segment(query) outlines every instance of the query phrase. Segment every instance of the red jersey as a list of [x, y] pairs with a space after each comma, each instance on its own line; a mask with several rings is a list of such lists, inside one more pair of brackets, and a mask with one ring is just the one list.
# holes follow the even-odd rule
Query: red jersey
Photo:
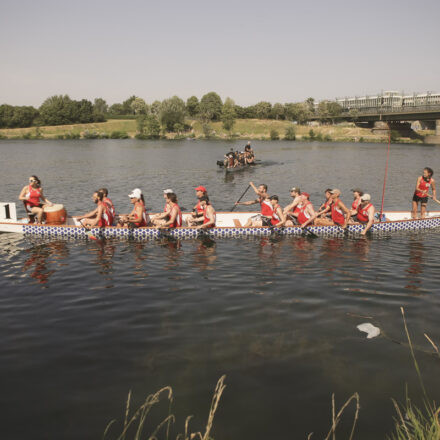
[[272, 206], [269, 200], [267, 199], [260, 198], [261, 215], [268, 217], [272, 217], [273, 211], [274, 211]]
[[137, 215], [136, 211], [135, 211], [134, 216], [135, 216], [135, 220], [133, 223], [138, 227], [142, 227], [147, 226], [147, 215], [144, 203], [143, 204], [142, 200], [140, 200], [136, 202], [134, 206], [135, 209], [140, 205], [142, 208], [142, 215], [140, 219], [138, 219], [138, 215]]
[[[177, 208], [178, 212], [174, 222], [169, 226], [173, 228], [182, 226], [182, 214], [180, 208], [177, 203], [176, 203], [172, 209]], [[171, 214], [171, 211], [170, 212]]]
[[26, 196], [28, 200], [25, 200], [25, 204], [30, 207], [40, 206], [41, 190], [42, 192], [41, 188], [35, 188], [30, 185], [28, 187], [28, 191], [26, 195]]
[[370, 202], [369, 204], [364, 207], [364, 208], [360, 205], [358, 206], [357, 211], [357, 218], [359, 222], [363, 223], [367, 223], [369, 220], [368, 210], [372, 205]]
[[273, 225], [277, 225], [281, 220], [277, 213], [277, 209], [279, 208], [279, 205], [276, 205], [273, 209], [271, 217], [271, 224]]
[[309, 220], [310, 219], [310, 215], [306, 212], [306, 209], [308, 205], [311, 205], [311, 202], [308, 201], [299, 207], [298, 217], [297, 218], [299, 223], [302, 224]]
[[201, 206], [201, 205], [199, 200], [195, 208], [198, 214], [200, 214], [204, 213], [204, 210]]
[[[203, 224], [205, 224], [209, 222], [210, 221], [209, 217], [206, 216], [206, 207], [203, 211], [202, 209], [204, 219], [203, 222]], [[214, 211], [214, 224], [209, 227], [215, 227], [216, 223], [216, 215]]]
[[[422, 176], [422, 178], [415, 193], [415, 195], [421, 198], [427, 197], [427, 194], [431, 185], [432, 178], [430, 178], [427, 182]], [[426, 191], [426, 193], [421, 192], [423, 191]]]
[[108, 204], [103, 201], [99, 201], [98, 203], [98, 207], [102, 207], [103, 209], [102, 213], [97, 226], [100, 227], [111, 226], [113, 223], [113, 217], [108, 206]]
[[334, 223], [339, 225], [343, 225], [345, 222], [345, 217], [342, 211], [339, 207], [339, 199], [335, 199], [337, 200], [334, 200], [331, 206], [331, 217]]
[[112, 220], [111, 224], [113, 224], [113, 220], [116, 216], [116, 213], [114, 205], [111, 199], [107, 197], [106, 196], [103, 200], [103, 201], [107, 206], [110, 214], [112, 218]]
[[357, 210], [360, 205], [361, 199], [359, 198], [355, 200], [354, 201], [352, 204], [352, 208], [353, 210]]

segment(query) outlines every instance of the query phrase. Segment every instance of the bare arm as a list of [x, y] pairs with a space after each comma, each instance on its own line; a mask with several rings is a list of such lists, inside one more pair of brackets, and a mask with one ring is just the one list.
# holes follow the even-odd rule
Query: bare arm
[[212, 226], [215, 226], [215, 211], [213, 207], [209, 205], [208, 206], [206, 209], [206, 216], [207, 216], [209, 220], [208, 222], [197, 227], [198, 228], [208, 228]]
[[143, 210], [141, 205], [140, 204], [136, 206], [129, 215], [128, 218], [128, 220], [132, 222], [141, 221], [142, 219]]
[[27, 199], [26, 195], [28, 191], [29, 186], [24, 186], [20, 193], [19, 198], [19, 200], [26, 201]]
[[286, 217], [281, 207], [279, 205], [276, 211], [277, 216], [278, 215], [281, 220], [275, 225], [273, 226], [280, 227], [284, 225], [286, 221]]
[[52, 202], [49, 201], [43, 194], [43, 190], [41, 190], [40, 196], [40, 200], [41, 199], [47, 204], [50, 206], [54, 205], [52, 203]]
[[368, 222], [366, 226], [362, 232], [361, 231], [361, 235], [365, 235], [374, 223], [374, 216], [375, 210], [373, 206], [371, 206], [368, 210]]
[[432, 195], [435, 200], [436, 200], [436, 192], [435, 181], [433, 178], [431, 182], [432, 191]]
[[96, 226], [99, 222], [102, 216], [103, 212], [103, 208], [100, 204], [96, 210], [95, 209], [96, 213], [96, 217], [89, 223], [90, 227]]
[[347, 208], [341, 200], [340, 199], [338, 205], [345, 214], [345, 221], [343, 226], [342, 227], [342, 228], [346, 228], [348, 222], [351, 216], [350, 210]]
[[172, 222], [173, 224], [177, 216], [178, 212], [177, 208], [175, 207], [173, 207], [170, 212], [169, 215], [170, 217], [168, 221], [161, 226], [166, 227], [167, 227], [171, 226]]
[[81, 216], [73, 216], [78, 220], [79, 220], [87, 218], [91, 218], [95, 216], [97, 216], [98, 210], [98, 208], [94, 209], [96, 210], [90, 211], [91, 212], [85, 214]]
[[259, 199], [255, 199], [257, 200], [242, 202], [236, 202], [235, 205], [250, 205], [254, 204], [259, 203]]

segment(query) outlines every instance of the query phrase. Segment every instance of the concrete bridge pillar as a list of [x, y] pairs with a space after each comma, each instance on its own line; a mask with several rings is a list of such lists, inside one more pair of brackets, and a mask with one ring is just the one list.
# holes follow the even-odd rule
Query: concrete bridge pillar
[[440, 120], [436, 120], [436, 136], [439, 136], [440, 138]]
[[387, 135], [389, 130], [389, 125], [387, 122], [381, 121], [375, 121], [373, 126], [372, 131], [374, 134], [383, 135]]
[[436, 144], [440, 146], [440, 120], [436, 120], [435, 123], [435, 135], [425, 137], [424, 142], [430, 144]]

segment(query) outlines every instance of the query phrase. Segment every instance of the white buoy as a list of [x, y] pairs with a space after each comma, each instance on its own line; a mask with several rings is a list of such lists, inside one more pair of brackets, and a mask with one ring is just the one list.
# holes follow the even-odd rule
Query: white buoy
[[370, 339], [376, 337], [380, 334], [380, 329], [370, 323], [363, 323], [357, 326], [357, 328], [362, 332], [368, 333], [367, 334], [367, 339]]

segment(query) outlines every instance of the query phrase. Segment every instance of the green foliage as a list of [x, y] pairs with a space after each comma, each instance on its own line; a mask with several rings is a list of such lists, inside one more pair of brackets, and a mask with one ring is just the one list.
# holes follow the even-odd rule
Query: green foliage
[[338, 103], [331, 101], [322, 101], [318, 104], [318, 108], [317, 111], [318, 115], [322, 120], [335, 118], [341, 114], [342, 112], [342, 108]]
[[159, 116], [160, 112], [161, 102], [157, 100], [153, 102], [150, 107], [150, 112], [154, 115]]
[[39, 114], [37, 110], [31, 106], [13, 106], [5, 104], [0, 106], [0, 128], [20, 128], [29, 127], [33, 125], [38, 117]]
[[175, 123], [173, 127], [173, 131], [179, 134], [181, 134], [184, 130], [184, 124], [180, 123]]
[[135, 114], [135, 113], [131, 106], [133, 102], [137, 97], [135, 95], [131, 95], [127, 100], [123, 101], [122, 106], [123, 114]]
[[280, 120], [285, 119], [285, 110], [284, 106], [280, 103], [277, 103], [273, 105], [270, 115], [270, 118], [277, 120]]
[[327, 142], [331, 142], [332, 140], [331, 136], [327, 134], [323, 137], [323, 141]]
[[94, 115], [93, 106], [91, 102], [87, 100], [75, 101], [70, 99], [68, 95], [55, 95], [45, 100], [39, 110], [39, 122], [43, 125], [59, 125], [79, 123], [88, 123], [94, 121]]
[[309, 112], [312, 114], [316, 113], [315, 112], [315, 101], [313, 97], [310, 97], [306, 99], [305, 103]]
[[296, 121], [300, 124], [303, 124], [310, 118], [311, 114], [309, 110], [308, 111], [308, 106], [304, 103], [286, 103], [284, 107], [285, 107], [285, 117], [287, 120]]
[[398, 142], [398, 141], [400, 138], [400, 133], [396, 130], [391, 130], [390, 134], [390, 138], [391, 142]]
[[123, 105], [119, 103], [114, 103], [116, 104], [111, 105], [109, 109], [109, 114], [113, 116], [125, 115], [124, 114], [124, 109]]
[[66, 139], [79, 139], [80, 137], [80, 133], [75, 133], [71, 132], [64, 135], [65, 140]]
[[234, 101], [230, 98], [227, 98], [223, 106], [222, 111], [222, 115], [221, 117], [223, 128], [229, 132], [231, 132], [234, 126], [235, 122], [236, 115], [235, 110], [235, 105]]
[[148, 111], [148, 107], [146, 103], [142, 98], [137, 97], [131, 102], [130, 107], [131, 109], [135, 115], [139, 115], [146, 114]]
[[112, 131], [110, 135], [110, 139], [125, 139], [129, 138], [129, 135], [124, 131]]
[[7, 136], [2, 134], [1, 132], [0, 135], [0, 139], [8, 139], [8, 137]]
[[287, 140], [296, 140], [296, 134], [295, 129], [293, 126], [289, 126], [286, 130], [284, 139]]
[[86, 130], [85, 132], [84, 130], [83, 137], [85, 139], [99, 139], [100, 137], [100, 136], [99, 132], [94, 131], [90, 131]]
[[268, 119], [270, 115], [272, 110], [272, 106], [271, 103], [262, 101], [264, 102], [260, 102], [255, 105], [255, 110], [257, 118], [262, 119]]
[[138, 134], [142, 136], [145, 135], [146, 123], [146, 116], [145, 114], [141, 114], [137, 116], [136, 121]]
[[200, 107], [200, 115], [203, 120], [210, 121], [217, 121], [221, 119], [223, 103], [220, 97], [217, 93], [213, 92], [209, 92], [203, 96], [200, 102], [199, 109]]
[[200, 109], [199, 105], [200, 105], [198, 98], [195, 96], [191, 96], [191, 97], [187, 99], [186, 105], [187, 111], [189, 116], [194, 117], [199, 113]]
[[212, 138], [213, 136], [213, 130], [209, 122], [202, 122], [202, 130], [205, 138], [208, 139]]
[[315, 140], [316, 136], [316, 135], [313, 129], [310, 129], [309, 132], [309, 136], [310, 140]]
[[270, 132], [270, 139], [273, 140], [279, 140], [279, 134], [277, 130], [273, 129]]
[[359, 142], [362, 143], [364, 142], [364, 138], [362, 137], [360, 137]]
[[134, 136], [138, 139], [156, 139], [160, 138], [161, 129], [159, 121], [156, 115], [152, 114], [148, 114], [138, 118], [138, 133]]
[[161, 125], [163, 126], [165, 130], [170, 132], [173, 131], [174, 125], [177, 123], [184, 124], [184, 121], [186, 113], [186, 107], [184, 101], [176, 96], [172, 96], [174, 97], [164, 100], [161, 105], [159, 117]]

